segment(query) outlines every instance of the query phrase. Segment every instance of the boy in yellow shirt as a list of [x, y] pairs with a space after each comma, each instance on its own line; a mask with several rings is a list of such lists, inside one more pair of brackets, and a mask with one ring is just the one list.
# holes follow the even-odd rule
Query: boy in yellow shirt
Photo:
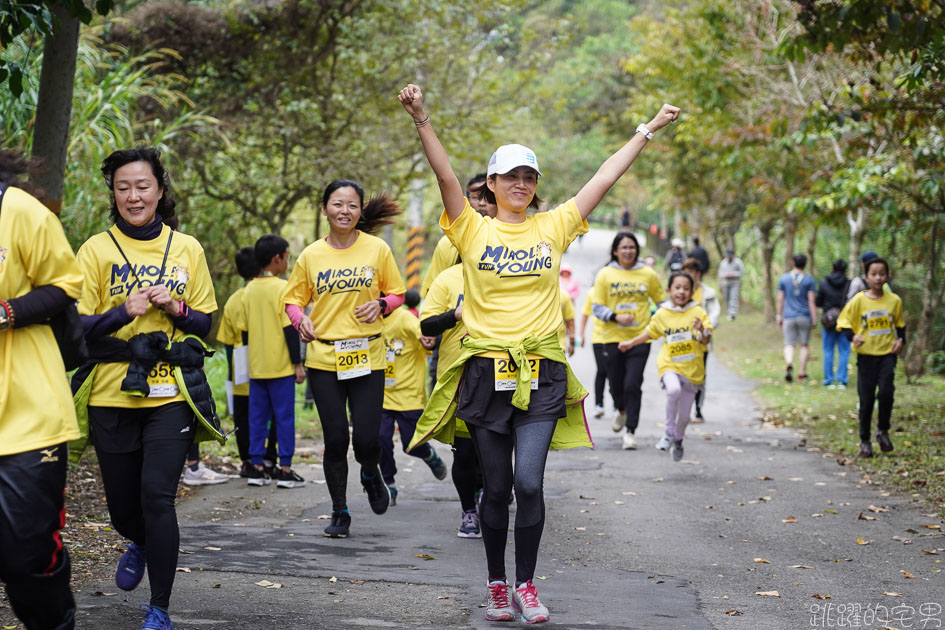
[[268, 234], [259, 239], [254, 248], [257, 261], [261, 269], [260, 275], [246, 286], [244, 293], [244, 302], [248, 335], [250, 388], [249, 397], [250, 456], [253, 467], [249, 474], [247, 484], [256, 486], [269, 485], [271, 478], [264, 468], [265, 440], [268, 434], [268, 422], [271, 417], [276, 427], [279, 461], [273, 473], [279, 488], [296, 488], [304, 486], [305, 481], [291, 469], [295, 440], [295, 384], [304, 383], [305, 375], [301, 358], [301, 347], [298, 334], [283, 310], [281, 296], [287, 281], [278, 276], [285, 273], [288, 263], [288, 242], [276, 235]]
[[860, 403], [859, 412], [860, 456], [869, 458], [873, 455], [870, 432], [873, 407], [878, 397], [877, 440], [882, 452], [891, 452], [894, 447], [888, 434], [894, 400], [894, 380], [897, 358], [905, 343], [905, 326], [901, 299], [890, 291], [884, 291], [883, 287], [889, 278], [888, 263], [881, 258], [875, 258], [865, 264], [866, 277], [869, 289], [856, 294], [844, 307], [838, 318], [837, 329], [849, 338], [857, 355], [857, 389]]

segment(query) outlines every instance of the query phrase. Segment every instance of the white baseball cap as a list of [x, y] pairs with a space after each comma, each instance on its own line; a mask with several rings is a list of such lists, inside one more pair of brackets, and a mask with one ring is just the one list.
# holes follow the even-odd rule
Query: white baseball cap
[[497, 174], [505, 174], [517, 167], [522, 166], [533, 168], [541, 177], [536, 154], [529, 148], [519, 144], [507, 144], [499, 147], [492, 155], [489, 161], [487, 172], [487, 176], [491, 176]]
[[681, 248], [685, 246], [685, 244], [683, 240], [679, 238], [674, 238], [671, 242], [672, 247], [677, 247]]

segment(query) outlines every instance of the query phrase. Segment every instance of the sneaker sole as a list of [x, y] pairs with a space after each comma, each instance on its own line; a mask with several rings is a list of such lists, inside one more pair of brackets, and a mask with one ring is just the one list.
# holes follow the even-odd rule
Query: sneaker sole
[[323, 537], [330, 538], [347, 538], [349, 534], [333, 534], [323, 533]]
[[226, 479], [212, 480], [183, 480], [183, 484], [190, 486], [211, 485], [215, 485], [227, 482], [230, 479]]
[[306, 482], [285, 482], [281, 481], [277, 483], [277, 487], [282, 488], [291, 489], [304, 487]]
[[466, 533], [459, 531], [461, 532], [457, 532], [457, 537], [468, 539], [481, 539], [481, 533]]
[[523, 615], [522, 614], [521, 619], [523, 623], [531, 625], [532, 624], [547, 622], [550, 620], [550, 616], [546, 616], [542, 615], [536, 617], [530, 620]]
[[489, 621], [515, 621], [515, 616], [511, 613], [506, 613], [501, 615], [495, 616], [490, 616], [487, 612], [485, 615], [485, 619]]
[[252, 486], [260, 486], [258, 487], [270, 485], [271, 480], [262, 480], [250, 479], [247, 481], [247, 485]]

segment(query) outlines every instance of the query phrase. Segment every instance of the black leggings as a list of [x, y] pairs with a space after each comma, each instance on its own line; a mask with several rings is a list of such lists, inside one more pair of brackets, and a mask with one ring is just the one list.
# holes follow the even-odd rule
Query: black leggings
[[604, 407], [604, 394], [607, 377], [607, 366], [604, 351], [604, 344], [592, 344], [596, 366], [596, 372], [594, 386], [595, 406], [600, 407]]
[[859, 354], [857, 358], [857, 390], [859, 398], [859, 426], [860, 440], [865, 443], [871, 441], [871, 424], [874, 405], [878, 401], [877, 430], [883, 432], [888, 432], [890, 428], [895, 389], [894, 382], [897, 354], [869, 355]]
[[[369, 476], [380, 474], [378, 466], [380, 452], [379, 435], [382, 407], [384, 396], [384, 370], [374, 370], [368, 375], [346, 380], [338, 380], [336, 372], [309, 368], [308, 373], [322, 429], [325, 448], [323, 467], [327, 486], [331, 496], [333, 511], [347, 509], [346, 497], [348, 468], [347, 455], [349, 440], [353, 443], [354, 457], [361, 467], [361, 472]], [[350, 406], [352, 430], [349, 437], [347, 410]]]
[[[533, 578], [545, 519], [545, 508], [543, 496], [543, 480], [545, 465], [556, 421], [526, 423], [514, 428], [514, 435], [506, 435], [471, 425], [469, 427], [478, 454], [483, 475], [483, 493], [480, 504], [480, 525], [487, 557], [489, 580], [505, 578], [505, 552], [507, 544], [509, 517], [509, 498], [514, 484], [517, 506], [514, 531], [515, 545], [516, 585]], [[512, 463], [513, 449], [515, 460], [514, 473]]]
[[[131, 409], [89, 407], [92, 436], [100, 468], [111, 521], [119, 534], [139, 545], [146, 546], [147, 568], [151, 592], [151, 605], [167, 610], [176, 572], [179, 544], [179, 530], [174, 503], [181, 471], [194, 434], [194, 415], [186, 403], [171, 403], [160, 407]], [[189, 425], [192, 429], [182, 433], [180, 427]]]
[[451, 470], [451, 476], [464, 513], [476, 508], [475, 499], [475, 494], [483, 485], [482, 476], [472, 439], [456, 436], [452, 447], [453, 459]]
[[607, 374], [615, 406], [618, 411], [626, 411], [626, 427], [631, 434], [635, 433], [638, 425], [642, 398], [642, 389], [644, 370], [650, 351], [650, 343], [642, 344], [624, 352], [620, 351], [617, 343], [607, 343], [604, 350], [607, 361]]

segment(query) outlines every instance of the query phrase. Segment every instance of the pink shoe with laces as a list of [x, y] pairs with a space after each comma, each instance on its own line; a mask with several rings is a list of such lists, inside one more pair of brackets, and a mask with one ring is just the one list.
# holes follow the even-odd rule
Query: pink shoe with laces
[[515, 609], [521, 612], [522, 621], [528, 624], [547, 622], [550, 617], [549, 610], [538, 600], [537, 591], [531, 580], [529, 580], [513, 590], [512, 597], [512, 604]]
[[487, 583], [488, 593], [488, 600], [485, 615], [486, 620], [495, 621], [512, 621], [516, 615], [516, 611], [512, 606], [509, 599], [509, 585], [504, 581], [497, 581]]

